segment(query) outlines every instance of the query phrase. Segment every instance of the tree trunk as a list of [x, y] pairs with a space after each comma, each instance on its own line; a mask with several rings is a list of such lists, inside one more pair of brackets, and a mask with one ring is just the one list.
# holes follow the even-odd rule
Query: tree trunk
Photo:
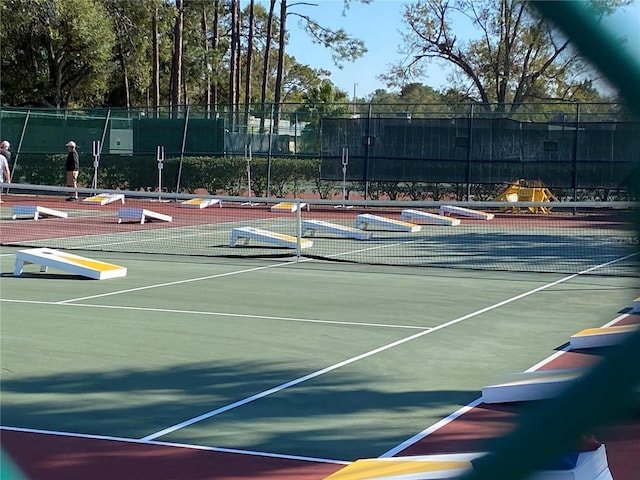
[[[219, 46], [219, 20], [220, 4], [220, 0], [215, 0], [214, 5], [213, 28], [211, 42], [212, 50], [217, 53]], [[214, 111], [217, 111], [218, 107], [218, 84], [217, 79], [215, 79], [211, 88], [211, 93], [210, 97]]]
[[254, 18], [254, 0], [251, 0], [250, 7], [248, 29], [248, 39], [247, 54], [245, 78], [245, 107], [244, 124], [248, 127], [251, 99], [251, 88], [252, 66], [253, 48], [254, 26], [255, 19]]
[[152, 95], [154, 111], [154, 117], [158, 117], [158, 109], [160, 105], [160, 75], [159, 58], [160, 54], [158, 26], [158, 6], [156, 3], [155, 6], [152, 18], [152, 50], [153, 48], [152, 57]]
[[279, 46], [278, 57], [278, 61], [274, 97], [274, 103], [273, 132], [278, 134], [278, 130], [281, 106], [280, 105], [284, 72], [285, 62], [286, 28], [287, 4], [286, 0], [281, 0], [280, 19]]
[[182, 71], [183, 28], [184, 26], [184, 19], [183, 0], [176, 0], [177, 15], [174, 27], [174, 43], [171, 76], [171, 96], [172, 116], [176, 119], [178, 113], [178, 109], [181, 103]]
[[234, 97], [233, 101], [234, 107], [234, 112], [236, 112], [236, 123], [239, 123], [240, 88], [241, 84], [240, 80], [241, 76], [241, 44], [240, 40], [241, 34], [241, 25], [240, 2], [236, 0], [235, 5], [235, 30], [236, 34], [234, 38], [235, 44], [235, 58], [234, 62], [236, 66], [234, 78]]
[[231, 120], [231, 131], [235, 131], [237, 122], [236, 120], [237, 108], [235, 101], [236, 97], [236, 73], [239, 67], [237, 63], [237, 46], [239, 34], [237, 29], [238, 25], [237, 16], [238, 4], [238, 0], [231, 0], [231, 28], [230, 51], [229, 76], [229, 97], [228, 99], [230, 108]]
[[268, 79], [269, 67], [269, 61], [271, 46], [273, 19], [273, 15], [274, 13], [276, 0], [270, 0], [270, 5], [268, 17], [266, 39], [262, 75], [260, 105], [261, 114], [260, 123], [260, 133], [264, 133], [265, 127], [265, 122], [266, 114], [265, 109], [266, 95], [269, 78]]
[[203, 41], [203, 47], [205, 52], [204, 71], [205, 80], [204, 91], [204, 99], [206, 115], [206, 118], [210, 118], [211, 108], [211, 65], [209, 57], [209, 50], [208, 31], [209, 31], [207, 19], [207, 5], [203, 3], [202, 7], [201, 24], [201, 30]]

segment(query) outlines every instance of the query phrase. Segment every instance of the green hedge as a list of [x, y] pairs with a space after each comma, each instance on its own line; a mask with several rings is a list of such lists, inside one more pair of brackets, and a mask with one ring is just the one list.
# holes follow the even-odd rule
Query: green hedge
[[[213, 194], [242, 196], [247, 194], [247, 160], [243, 157], [184, 157], [181, 165], [179, 157], [166, 158], [160, 173], [156, 158], [143, 156], [129, 157], [110, 155], [103, 155], [99, 162], [97, 186], [107, 189], [142, 190], [156, 190], [161, 179], [163, 190], [174, 191], [179, 184], [179, 192], [192, 193], [198, 189], [205, 189]], [[284, 197], [291, 195], [296, 196], [310, 188], [315, 192], [328, 188], [319, 181], [319, 171], [320, 161], [315, 159], [272, 158], [270, 164], [266, 158], [252, 158], [251, 166], [252, 195], [263, 196], [267, 193], [267, 179], [269, 175], [269, 196]], [[65, 163], [66, 155], [20, 155], [13, 171], [12, 182], [45, 185], [65, 185]], [[93, 164], [93, 159], [81, 158], [81, 167], [78, 183], [82, 186], [92, 186], [95, 170]]]

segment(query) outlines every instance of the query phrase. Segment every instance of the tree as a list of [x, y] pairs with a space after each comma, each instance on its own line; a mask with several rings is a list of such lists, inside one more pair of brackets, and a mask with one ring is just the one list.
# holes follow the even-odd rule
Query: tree
[[[351, 37], [342, 29], [335, 31], [325, 28], [306, 15], [288, 10], [288, 6], [317, 5], [304, 2], [299, 2], [288, 5], [286, 0], [281, 0], [278, 63], [274, 96], [274, 125], [277, 130], [280, 114], [280, 106], [285, 68], [285, 56], [287, 37], [286, 21], [288, 15], [294, 15], [298, 17], [314, 42], [322, 44], [331, 51], [334, 62], [338, 65], [343, 61], [352, 61], [366, 53], [366, 49], [362, 41]], [[371, 0], [343, 0], [344, 9], [348, 8], [351, 1], [358, 1], [369, 4]]]
[[151, 58], [149, 54], [152, 48], [153, 36], [148, 34], [153, 30], [152, 19], [157, 18], [154, 14], [158, 7], [157, 0], [120, 0], [116, 2], [109, 0], [101, 0], [110, 17], [116, 38], [116, 43], [114, 51], [116, 66], [112, 80], [111, 91], [108, 97], [109, 105], [123, 105], [128, 108], [145, 99], [151, 80], [151, 75], [153, 71]]
[[229, 73], [229, 103], [232, 113], [232, 125], [234, 130], [237, 123], [238, 117], [240, 79], [240, 47], [241, 25], [239, 4], [239, 0], [231, 0], [231, 27], [230, 48]]
[[271, 52], [272, 32], [274, 20], [274, 13], [276, 2], [276, 0], [270, 0], [270, 3], [267, 21], [266, 41], [264, 50], [263, 61], [261, 91], [260, 103], [262, 112], [260, 124], [260, 131], [263, 132], [265, 125], [265, 106], [267, 91], [269, 67], [269, 63]]
[[[423, 75], [427, 65], [434, 60], [442, 62], [454, 68], [454, 86], [468, 99], [478, 103], [489, 111], [494, 104], [496, 112], [515, 112], [524, 102], [542, 100], [571, 100], [593, 92], [590, 81], [596, 74], [571, 47], [570, 41], [545, 20], [526, 2], [518, 0], [420, 0], [405, 7], [404, 18], [408, 31], [403, 35], [404, 51], [408, 60], [394, 65], [385, 77], [389, 85], [394, 85]], [[612, 13], [617, 6], [628, 4], [631, 0], [590, 0], [590, 6], [602, 16]], [[478, 35], [465, 38], [470, 29]]]
[[245, 104], [244, 121], [245, 125], [248, 124], [251, 99], [251, 83], [253, 70], [252, 67], [254, 44], [255, 17], [254, 10], [254, 0], [251, 0], [249, 8], [249, 16], [247, 28], [248, 32], [247, 45], [246, 66], [245, 83]]
[[347, 93], [335, 88], [330, 81], [324, 80], [318, 85], [309, 89], [304, 95], [304, 104], [301, 110], [302, 113], [301, 118], [305, 118], [305, 113], [308, 114], [308, 122], [302, 133], [301, 141], [305, 151], [315, 151], [319, 152], [320, 146], [320, 140], [318, 135], [320, 118], [332, 116], [344, 116], [348, 114], [349, 110]]
[[0, 32], [3, 103], [18, 105], [28, 105], [61, 107], [101, 105], [108, 87], [108, 78], [113, 69], [112, 52], [115, 39], [108, 15], [101, 3], [91, 0], [4, 0], [0, 5], [2, 17], [11, 20], [3, 22]]
[[391, 111], [396, 112], [400, 109], [413, 112], [420, 105], [429, 104], [442, 103], [443, 98], [442, 94], [438, 92], [431, 87], [416, 83], [408, 83], [402, 87], [399, 94], [394, 93], [390, 93], [385, 90], [378, 90], [373, 93], [369, 100], [372, 103], [384, 105], [387, 108], [379, 108], [378, 111]]
[[172, 60], [171, 75], [170, 102], [172, 109], [173, 115], [177, 116], [177, 110], [181, 102], [182, 74], [183, 37], [184, 25], [184, 13], [183, 0], [175, 0], [175, 4], [177, 13], [174, 26], [174, 43]]

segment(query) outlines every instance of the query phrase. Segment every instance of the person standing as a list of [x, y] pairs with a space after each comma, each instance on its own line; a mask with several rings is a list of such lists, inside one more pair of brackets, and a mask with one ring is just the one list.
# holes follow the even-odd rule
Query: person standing
[[[77, 180], [79, 172], [79, 155], [76, 149], [76, 145], [75, 141], [71, 140], [66, 145], [68, 152], [65, 169], [66, 169], [66, 182], [67, 186], [77, 188]], [[65, 200], [70, 201], [74, 201], [78, 200], [78, 191], [70, 192], [69, 197]]]
[[[6, 140], [0, 142], [0, 183], [11, 183], [11, 176], [9, 168], [9, 163], [11, 156], [9, 149], [11, 144]], [[3, 190], [0, 187], [0, 196]], [[2, 201], [0, 198], [0, 204]]]

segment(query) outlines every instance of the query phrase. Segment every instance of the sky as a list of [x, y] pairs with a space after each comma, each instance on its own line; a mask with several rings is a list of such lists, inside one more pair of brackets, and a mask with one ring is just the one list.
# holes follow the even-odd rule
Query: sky
[[[298, 17], [291, 15], [287, 24], [290, 34], [290, 41], [286, 52], [299, 62], [315, 68], [323, 68], [332, 72], [330, 79], [337, 87], [348, 93], [350, 97], [365, 98], [378, 89], [391, 90], [377, 77], [389, 70], [389, 65], [398, 61], [401, 57], [398, 51], [401, 44], [402, 18], [403, 4], [412, 3], [405, 0], [375, 0], [369, 4], [352, 3], [343, 17], [343, 0], [289, 0], [289, 11], [296, 11], [307, 15], [322, 25], [334, 29], [343, 28], [349, 35], [363, 40], [368, 51], [364, 56], [352, 63], [345, 63], [342, 69], [335, 66], [327, 49], [312, 42], [308, 35], [298, 27]], [[635, 47], [635, 53], [640, 62], [640, 0], [636, 0], [636, 4], [615, 15], [611, 22], [617, 32], [622, 32], [627, 37], [630, 48]], [[447, 70], [441, 66], [434, 65], [429, 71], [428, 77], [418, 80], [422, 83], [437, 89], [444, 88], [447, 84]]]

